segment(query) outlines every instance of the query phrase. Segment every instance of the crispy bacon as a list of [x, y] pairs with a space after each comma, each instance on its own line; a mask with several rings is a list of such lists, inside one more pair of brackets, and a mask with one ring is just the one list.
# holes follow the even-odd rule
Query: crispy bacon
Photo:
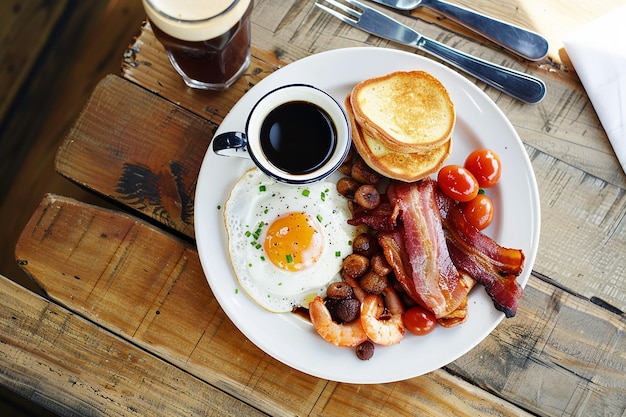
[[448, 249], [452, 260], [458, 269], [466, 272], [478, 282], [484, 286], [487, 292], [492, 299], [496, 308], [505, 313], [506, 317], [513, 317], [516, 313], [517, 307], [523, 291], [515, 279], [521, 273], [524, 262], [524, 255], [522, 250], [502, 247], [493, 240], [468, 223], [458, 205], [445, 201], [445, 197], [437, 196], [440, 204]]
[[377, 231], [377, 237], [387, 260], [392, 267], [396, 278], [411, 299], [434, 313], [440, 323], [446, 327], [455, 325], [465, 320], [467, 313], [466, 302], [468, 294], [476, 281], [482, 284], [498, 309], [508, 317], [514, 317], [523, 291], [516, 279], [523, 269], [524, 255], [522, 250], [505, 248], [468, 223], [457, 203], [440, 192], [434, 180], [426, 179], [416, 183], [391, 182], [380, 206], [372, 211], [356, 208], [349, 225], [366, 225]]
[[377, 235], [378, 240], [387, 261], [393, 269], [395, 277], [404, 289], [408, 296], [416, 302], [421, 303], [421, 299], [414, 286], [412, 278], [410, 263], [404, 244], [404, 227], [398, 226], [392, 231], [379, 231]]
[[[467, 319], [468, 315], [467, 302], [467, 295], [463, 301], [456, 310], [447, 315], [436, 320], [442, 326], [448, 328], [464, 323]], [[470, 275], [461, 270], [459, 270], [460, 275], [462, 284], [468, 286], [468, 291], [472, 289], [476, 282]]]
[[348, 224], [354, 226], [365, 225], [375, 230], [382, 231], [391, 231], [395, 226], [392, 221], [393, 217], [393, 207], [386, 198], [382, 195], [383, 200], [375, 210], [368, 211], [355, 204], [354, 207], [353, 218], [348, 220]]
[[389, 235], [382, 234], [379, 241], [386, 255], [391, 254], [389, 261], [404, 288], [412, 298], [440, 318], [448, 315], [458, 308], [470, 290], [461, 280], [458, 272], [449, 255], [443, 230], [439, 208], [435, 199], [436, 182], [428, 179], [415, 183], [407, 183], [393, 182], [388, 189], [387, 193], [390, 202], [394, 207], [394, 212], [402, 220], [401, 239], [396, 235], [389, 240]]

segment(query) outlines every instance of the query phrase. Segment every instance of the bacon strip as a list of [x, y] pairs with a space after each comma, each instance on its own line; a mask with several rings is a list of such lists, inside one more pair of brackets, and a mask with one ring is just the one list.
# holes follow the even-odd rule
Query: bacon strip
[[378, 240], [387, 261], [393, 269], [395, 277], [404, 289], [408, 296], [416, 302], [421, 303], [421, 299], [413, 284], [410, 263], [404, 245], [404, 230], [402, 226], [398, 226], [392, 231], [379, 231], [377, 235]]
[[377, 231], [392, 231], [395, 225], [392, 223], [393, 215], [393, 208], [388, 201], [382, 201], [376, 209], [368, 211], [355, 204], [354, 207], [353, 218], [348, 220], [348, 224], [354, 226], [365, 225]]
[[441, 195], [437, 197], [441, 211], [447, 244], [451, 259], [458, 269], [467, 273], [484, 286], [487, 292], [492, 299], [496, 308], [505, 313], [506, 317], [513, 317], [516, 313], [519, 301], [523, 291], [517, 282], [516, 277], [521, 273], [525, 257], [522, 250], [502, 247], [493, 240], [468, 223], [460, 208], [455, 204]]
[[440, 192], [435, 181], [430, 178], [414, 183], [391, 182], [380, 206], [374, 212], [357, 208], [349, 224], [357, 226], [363, 224], [376, 230], [379, 243], [398, 281], [413, 300], [434, 313], [442, 325], [452, 326], [464, 321], [467, 313], [465, 302], [475, 280], [484, 286], [494, 305], [508, 317], [514, 317], [523, 291], [516, 279], [523, 269], [524, 255], [522, 250], [505, 248], [468, 223], [457, 203]]
[[[466, 296], [463, 301], [455, 311], [444, 317], [437, 319], [437, 322], [442, 326], [448, 328], [464, 323], [467, 319], [468, 315], [467, 300], [468, 297]], [[461, 284], [468, 286], [468, 291], [472, 289], [476, 282], [470, 275], [461, 270], [459, 270], [461, 278]]]
[[[417, 302], [434, 313], [437, 318], [447, 316], [459, 307], [469, 292], [467, 285], [463, 285], [458, 271], [449, 256], [438, 205], [435, 199], [436, 184], [433, 180], [428, 179], [415, 183], [407, 183], [393, 182], [388, 190], [389, 201], [394, 207], [394, 213], [398, 213], [403, 225], [402, 237], [406, 258], [400, 257], [401, 262], [396, 262], [396, 266], [401, 265], [403, 270], [399, 275], [409, 278], [399, 279], [411, 297]], [[392, 251], [388, 240], [379, 241], [387, 253]], [[393, 241], [399, 248], [401, 244], [396, 237]], [[398, 276], [398, 271], [394, 270]]]

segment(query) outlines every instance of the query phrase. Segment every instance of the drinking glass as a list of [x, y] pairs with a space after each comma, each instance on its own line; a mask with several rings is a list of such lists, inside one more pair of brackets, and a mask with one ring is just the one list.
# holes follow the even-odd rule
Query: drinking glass
[[231, 86], [247, 68], [250, 62], [250, 16], [253, 6], [253, 0], [142, 0], [149, 21], [156, 37], [164, 47], [171, 63], [189, 87], [200, 89], [224, 90]]

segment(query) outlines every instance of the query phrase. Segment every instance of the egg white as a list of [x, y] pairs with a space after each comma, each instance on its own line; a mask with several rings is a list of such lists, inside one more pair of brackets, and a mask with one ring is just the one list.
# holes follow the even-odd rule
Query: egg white
[[[351, 243], [355, 234], [355, 228], [346, 223], [350, 216], [347, 200], [336, 191], [336, 183], [326, 180], [304, 185], [290, 185], [276, 182], [254, 167], [245, 173], [233, 187], [224, 208], [224, 217], [232, 266], [239, 283], [246, 293], [260, 305], [271, 312], [290, 312], [294, 306], [306, 306], [314, 296], [324, 294], [329, 283], [340, 280], [339, 272], [344, 257], [352, 252]], [[314, 220], [320, 222], [324, 244], [321, 256], [313, 266], [297, 272], [289, 272], [275, 266], [270, 260], [263, 247], [268, 226], [278, 217], [291, 212], [304, 212]]]

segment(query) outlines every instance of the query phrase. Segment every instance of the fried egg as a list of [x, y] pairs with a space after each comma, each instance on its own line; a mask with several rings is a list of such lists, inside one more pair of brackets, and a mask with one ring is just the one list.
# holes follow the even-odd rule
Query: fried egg
[[354, 235], [354, 228], [346, 223], [350, 216], [347, 200], [336, 191], [336, 183], [326, 180], [304, 185], [290, 185], [276, 182], [254, 167], [245, 173], [234, 186], [224, 208], [224, 218], [228, 236], [229, 252], [233, 269], [240, 285], [250, 297], [263, 307], [272, 312], [289, 312], [296, 306], [307, 306], [314, 296], [324, 294], [329, 283], [340, 280], [339, 272], [344, 257], [352, 252], [351, 243]]

